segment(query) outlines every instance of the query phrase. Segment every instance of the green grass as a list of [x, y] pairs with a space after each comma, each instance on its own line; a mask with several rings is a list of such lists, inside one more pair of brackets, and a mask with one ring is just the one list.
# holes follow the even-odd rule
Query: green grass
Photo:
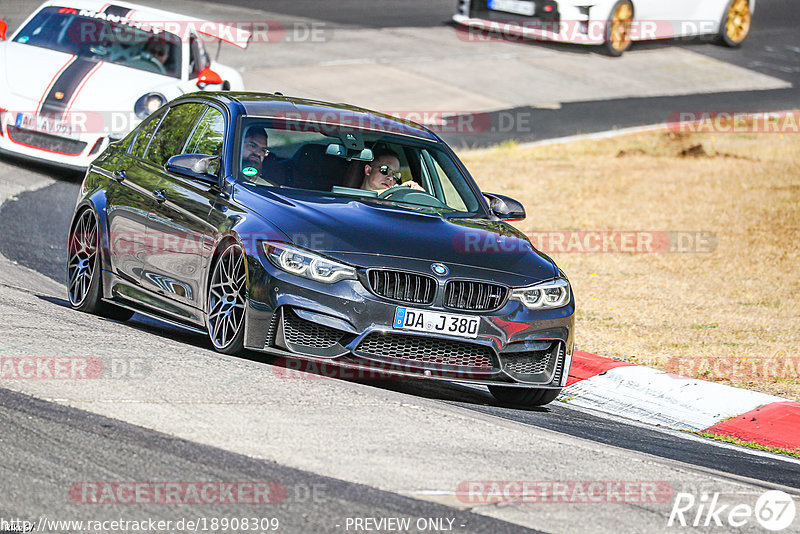
[[689, 432], [698, 435], [702, 437], [746, 447], [771, 453], [784, 455], [796, 458], [800, 458], [800, 449], [788, 449], [763, 445], [756, 442], [743, 440], [734, 436], [714, 434], [714, 433], [698, 431], [687, 431]]

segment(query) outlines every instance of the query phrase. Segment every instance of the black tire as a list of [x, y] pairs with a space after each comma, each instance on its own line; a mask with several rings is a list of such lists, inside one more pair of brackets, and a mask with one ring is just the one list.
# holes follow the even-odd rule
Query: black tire
[[230, 240], [222, 245], [215, 256], [209, 275], [209, 282], [206, 303], [206, 325], [210, 341], [217, 352], [236, 356], [244, 351], [244, 342], [247, 276], [246, 265], [246, 257], [241, 246]]
[[134, 312], [102, 301], [103, 292], [102, 288], [100, 235], [97, 217], [91, 209], [83, 209], [75, 219], [68, 238], [67, 283], [67, 295], [70, 306], [74, 309], [116, 320], [123, 321], [130, 319]]
[[717, 39], [719, 43], [732, 48], [739, 47], [746, 38], [750, 31], [752, 19], [752, 15], [750, 9], [749, 0], [730, 0], [721, 18], [719, 33]]
[[513, 406], [530, 407], [543, 406], [548, 404], [555, 400], [562, 389], [548, 389], [522, 388], [490, 385], [489, 390], [496, 400], [502, 404]]
[[613, 7], [605, 28], [605, 41], [602, 46], [604, 52], [608, 55], [614, 57], [618, 57], [628, 50], [632, 44], [631, 33], [634, 11], [633, 6], [630, 0], [619, 0]]

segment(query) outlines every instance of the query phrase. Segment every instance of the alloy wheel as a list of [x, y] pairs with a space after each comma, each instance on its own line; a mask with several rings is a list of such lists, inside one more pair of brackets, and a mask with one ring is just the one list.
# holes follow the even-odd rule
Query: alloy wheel
[[82, 214], [70, 234], [68, 248], [69, 257], [68, 264], [68, 295], [72, 305], [78, 307], [84, 303], [91, 289], [93, 278], [97, 264], [98, 234], [97, 222], [94, 213], [87, 208]]
[[231, 244], [220, 254], [214, 266], [211, 282], [209, 289], [207, 312], [207, 325], [210, 338], [215, 347], [220, 350], [230, 348], [238, 338], [244, 322], [245, 304], [246, 274], [244, 254], [239, 246], [235, 244]]
[[615, 9], [611, 19], [610, 30], [608, 39], [611, 49], [620, 54], [627, 50], [631, 44], [631, 32], [633, 17], [633, 10], [630, 2], [621, 2]]
[[725, 25], [725, 34], [728, 40], [733, 44], [739, 44], [744, 40], [749, 32], [751, 21], [751, 14], [748, 0], [734, 0], [729, 7]]

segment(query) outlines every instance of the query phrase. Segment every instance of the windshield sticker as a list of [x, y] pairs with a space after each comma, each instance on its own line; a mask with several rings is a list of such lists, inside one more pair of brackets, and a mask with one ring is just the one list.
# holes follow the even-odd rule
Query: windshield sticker
[[242, 173], [246, 176], [250, 177], [254, 176], [258, 174], [258, 170], [256, 168], [252, 167], [246, 167], [242, 169]]

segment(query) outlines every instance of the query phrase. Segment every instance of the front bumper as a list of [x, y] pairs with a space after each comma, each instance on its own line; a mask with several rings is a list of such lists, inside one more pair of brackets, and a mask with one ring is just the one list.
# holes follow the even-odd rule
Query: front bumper
[[[361, 281], [347, 280], [329, 285], [298, 278], [250, 261], [251, 292], [247, 310], [245, 340], [246, 348], [289, 358], [320, 362], [357, 370], [348, 377], [408, 377], [487, 385], [501, 385], [557, 389], [565, 386], [571, 362], [574, 330], [574, 301], [558, 310], [530, 311], [517, 301], [508, 301], [498, 310], [491, 312], [456, 311], [442, 307], [438, 298], [429, 306], [396, 303], [374, 295]], [[393, 325], [397, 306], [427, 309], [452, 314], [480, 317], [478, 335], [476, 339], [396, 329]]]
[[11, 120], [13, 113], [5, 112], [0, 114], [0, 153], [30, 161], [52, 165], [82, 172], [86, 170], [91, 162], [108, 146], [110, 140], [106, 135], [96, 134], [82, 134], [73, 138], [40, 132], [17, 127]]
[[[517, 15], [488, 9], [485, 2], [473, 2], [463, 1], [459, 6], [458, 12], [452, 17], [453, 21], [467, 29], [465, 40], [474, 41], [499, 40], [534, 40], [591, 45], [601, 45], [606, 41], [605, 34], [606, 19], [595, 9], [577, 6], [571, 3], [548, 1], [536, 1], [537, 14], [533, 16]], [[553, 8], [548, 12], [542, 12], [540, 7], [545, 3]]]

